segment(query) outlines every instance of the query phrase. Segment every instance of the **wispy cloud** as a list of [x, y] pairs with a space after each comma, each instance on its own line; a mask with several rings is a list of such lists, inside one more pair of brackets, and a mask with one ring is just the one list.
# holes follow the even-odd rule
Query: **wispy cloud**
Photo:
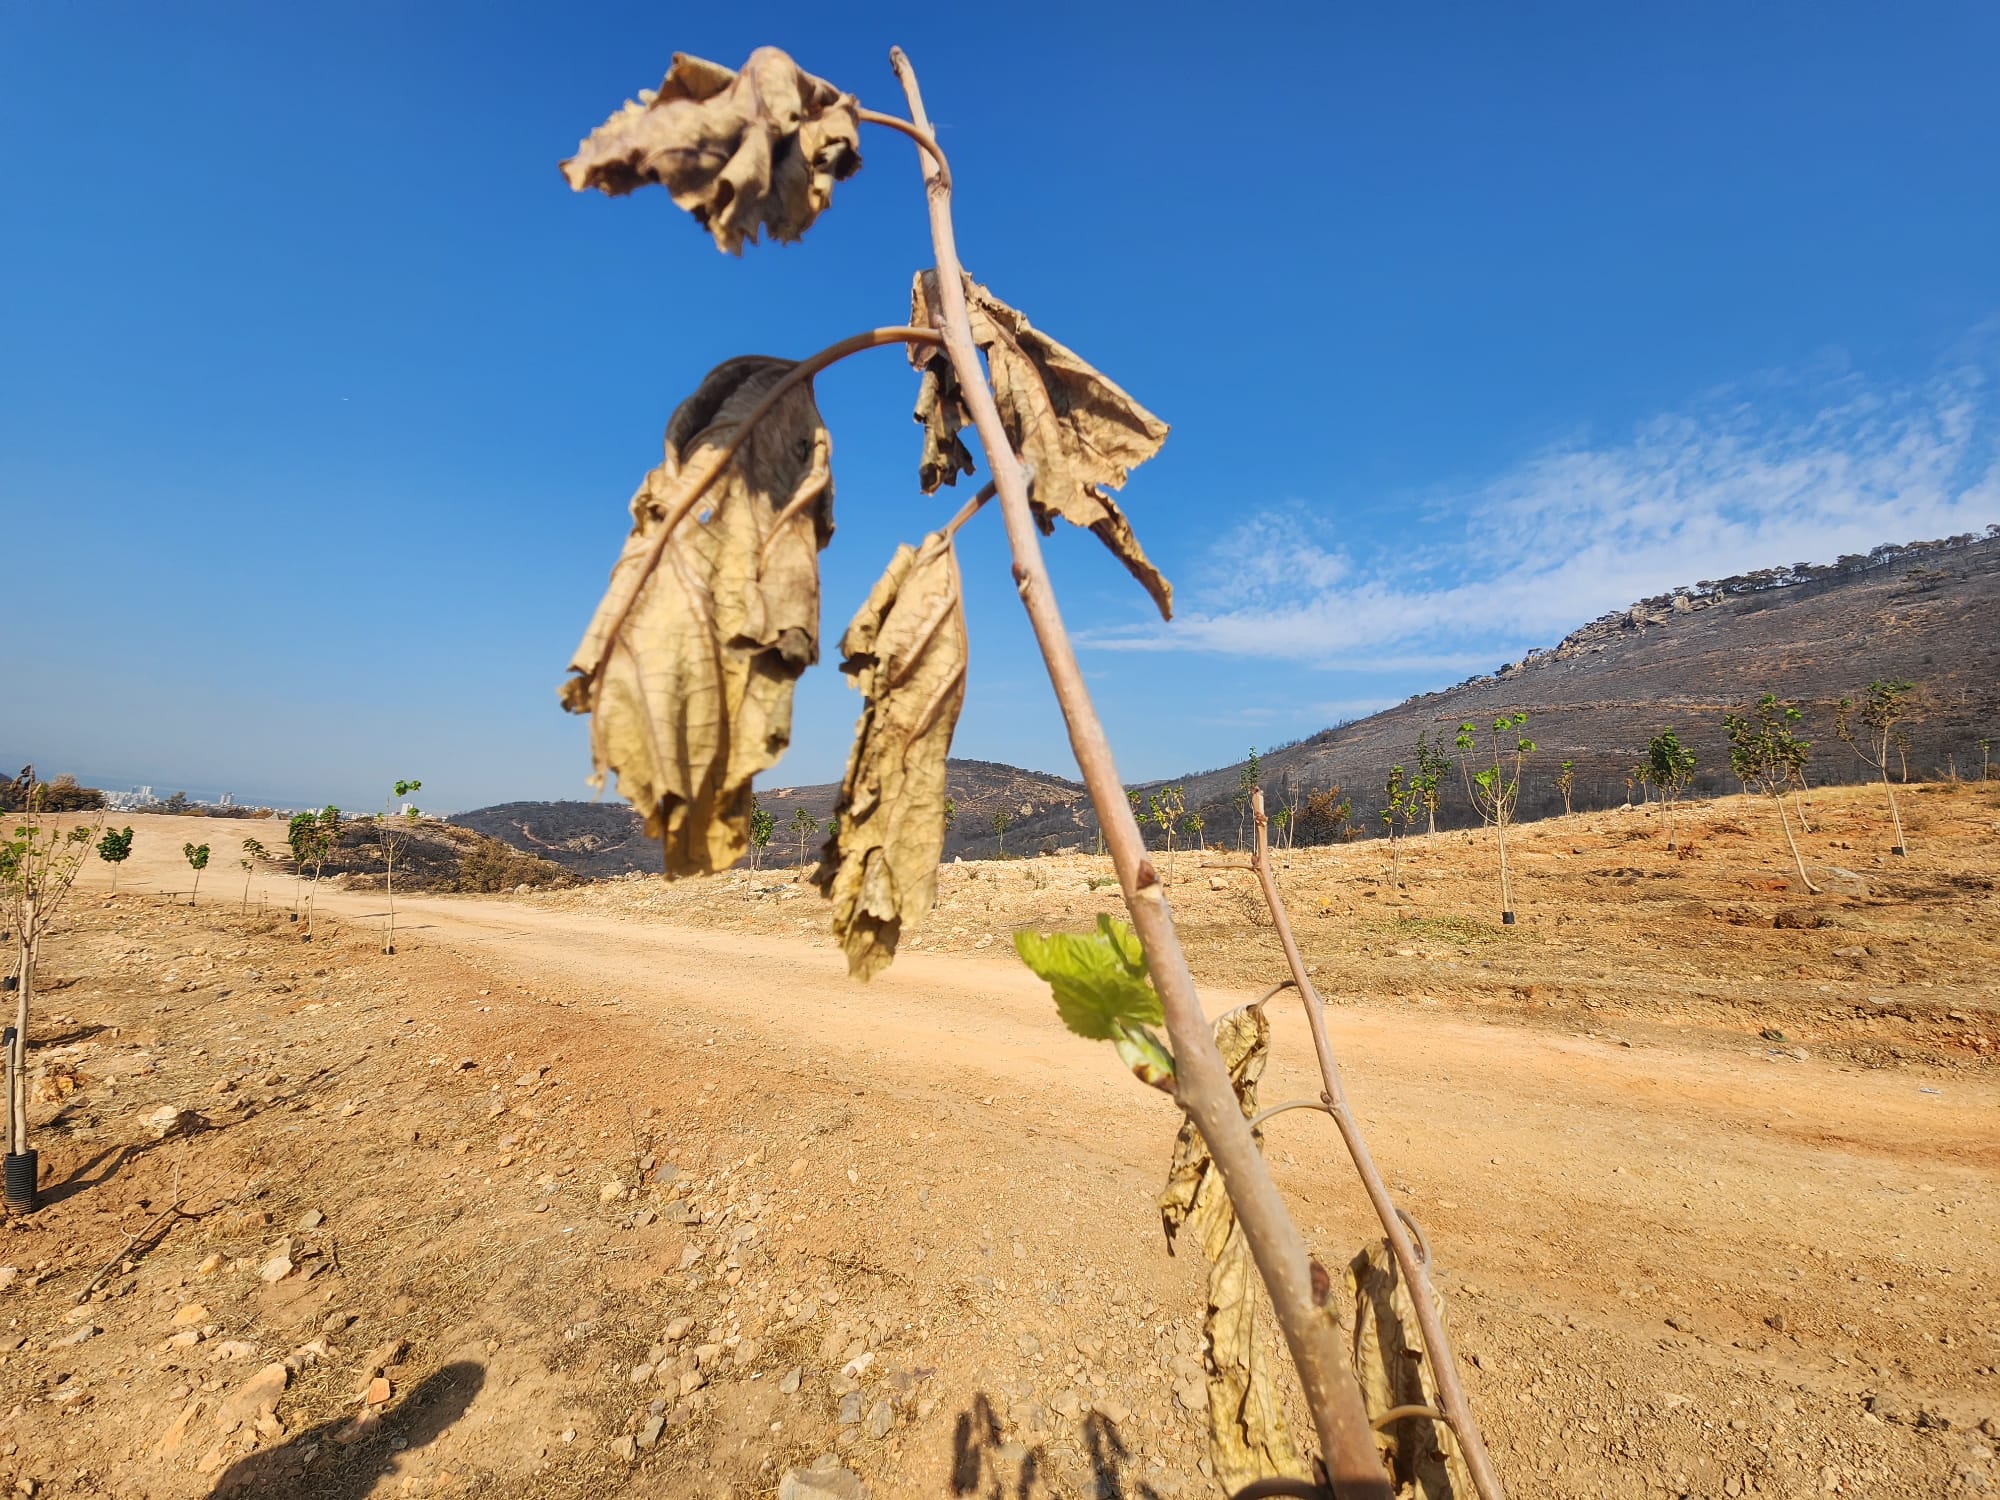
[[1098, 649], [1207, 651], [1372, 671], [1494, 663], [1498, 651], [1550, 640], [1589, 618], [1676, 586], [1797, 561], [1823, 562], [1882, 543], [1957, 534], [2000, 520], [2000, 446], [1991, 361], [1979, 361], [1905, 388], [1884, 388], [1854, 376], [1807, 386], [1792, 380], [1720, 392], [1604, 446], [1581, 441], [1554, 446], [1493, 480], [1419, 499], [1436, 540], [1427, 553], [1369, 556], [1331, 543], [1326, 523], [1303, 503], [1272, 507], [1244, 522], [1219, 546], [1212, 578], [1196, 582], [1191, 608], [1171, 625], [1099, 630], [1084, 638]]

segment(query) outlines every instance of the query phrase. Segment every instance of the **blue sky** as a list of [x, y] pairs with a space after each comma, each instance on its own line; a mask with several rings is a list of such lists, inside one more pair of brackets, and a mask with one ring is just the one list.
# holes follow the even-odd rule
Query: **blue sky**
[[[1180, 590], [1171, 628], [1089, 536], [1065, 531], [1047, 545], [1128, 780], [1198, 769], [1493, 666], [1605, 610], [1678, 583], [2000, 521], [1995, 378], [2000, 372], [2000, 116], [1991, 107], [2000, 13], [1989, 6], [1047, 7], [960, 10], [944, 32], [935, 7], [1, 4], [0, 543], [15, 650], [0, 652], [0, 758], [124, 782], [367, 807], [412, 774], [436, 807], [587, 793], [584, 726], [556, 709], [555, 686], [603, 585], [668, 412], [714, 362], [741, 351], [795, 355], [905, 313], [909, 275], [929, 254], [913, 148], [883, 133], [805, 242], [725, 257], [657, 191], [618, 201], [568, 193], [555, 162], [680, 49], [733, 65], [767, 41], [881, 109], [902, 108], [885, 52], [909, 49], [958, 176], [958, 240], [971, 271], [1175, 425], [1165, 451], [1123, 493], [1139, 536]], [[892, 351], [842, 365], [818, 387], [833, 435], [839, 533], [825, 561], [829, 645], [894, 547], [950, 512], [916, 493], [912, 376]], [[974, 677], [956, 753], [1068, 771], [1067, 748], [988, 518], [965, 538]], [[807, 678], [782, 783], [837, 776], [858, 703], [830, 665]]]

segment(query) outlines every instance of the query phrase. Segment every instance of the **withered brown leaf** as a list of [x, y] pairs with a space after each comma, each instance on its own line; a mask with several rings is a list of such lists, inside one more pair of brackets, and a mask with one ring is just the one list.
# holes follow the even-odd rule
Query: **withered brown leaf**
[[[968, 277], [966, 287], [973, 340], [985, 352], [995, 397], [1010, 443], [1034, 471], [1033, 508], [1044, 533], [1052, 531], [1056, 515], [1092, 531], [1142, 584], [1166, 618], [1171, 618], [1172, 586], [1147, 557], [1110, 490], [1122, 487], [1130, 471], [1157, 453], [1171, 430], [1107, 377]], [[919, 478], [927, 494], [971, 468], [971, 461], [956, 433], [966, 423], [957, 384], [942, 350], [912, 344], [911, 363], [925, 373], [914, 417], [927, 428]], [[937, 292], [936, 271], [920, 271], [913, 282], [911, 325], [936, 326]]]
[[[1371, 1419], [1403, 1406], [1439, 1408], [1438, 1396], [1411, 1293], [1386, 1242], [1379, 1241], [1359, 1252], [1346, 1268], [1345, 1284], [1356, 1311], [1352, 1351], [1354, 1367]], [[1447, 1500], [1476, 1494], [1454, 1436], [1445, 1422], [1411, 1415], [1377, 1431], [1377, 1446], [1400, 1500]], [[1431, 1301], [1441, 1320], [1446, 1310], [1433, 1291]]]
[[942, 531], [927, 537], [918, 549], [901, 545], [842, 637], [843, 668], [865, 700], [841, 790], [834, 829], [823, 850], [815, 881], [834, 903], [833, 931], [841, 940], [853, 976], [866, 979], [892, 961], [904, 923], [928, 912], [935, 898], [937, 868], [945, 837], [946, 760], [965, 691], [967, 644], [958, 567], [951, 538]]
[[[1211, 1267], [1204, 1324], [1210, 1456], [1218, 1483], [1231, 1492], [1261, 1477], [1310, 1477], [1283, 1417], [1280, 1400], [1271, 1383], [1270, 1350], [1255, 1313], [1263, 1285], [1220, 1175], [1193, 1120], [1186, 1119], [1177, 1137], [1170, 1174], [1159, 1203], [1170, 1249], [1181, 1228], [1192, 1224]], [[1268, 1053], [1270, 1027], [1262, 1005], [1229, 1011], [1214, 1024], [1214, 1035], [1246, 1117], [1256, 1114], [1257, 1087]]]
[[591, 133], [561, 168], [574, 190], [596, 188], [615, 197], [656, 181], [713, 236], [718, 248], [737, 255], [765, 229], [778, 241], [798, 240], [830, 202], [834, 184], [851, 176], [859, 167], [857, 101], [824, 80], [804, 73], [784, 51], [767, 46], [753, 52], [740, 72], [678, 53], [658, 91], [645, 91]]
[[[722, 449], [754, 406], [794, 365], [781, 359], [746, 356], [717, 366], [668, 421], [663, 462], [648, 475], [631, 502], [634, 524], [603, 600], [571, 664], [561, 697], [567, 709], [589, 714], [597, 785], [608, 769], [661, 845], [670, 876], [727, 869], [746, 851], [752, 777], [774, 763], [789, 743], [794, 682], [818, 656], [819, 603], [818, 554], [832, 534], [830, 441], [807, 381], [783, 393], [717, 475]], [[715, 475], [692, 514], [686, 500], [708, 475]]]

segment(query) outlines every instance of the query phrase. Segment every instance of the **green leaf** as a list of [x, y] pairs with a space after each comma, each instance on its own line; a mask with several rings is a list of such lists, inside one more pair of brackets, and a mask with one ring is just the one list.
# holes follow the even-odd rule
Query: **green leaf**
[[1015, 933], [1015, 945], [1025, 964], [1051, 986], [1059, 1015], [1070, 1031], [1091, 1039], [1130, 1040], [1127, 1028], [1164, 1022], [1162, 1006], [1147, 977], [1141, 944], [1128, 924], [1100, 914], [1095, 934], [1037, 934], [1026, 930]]

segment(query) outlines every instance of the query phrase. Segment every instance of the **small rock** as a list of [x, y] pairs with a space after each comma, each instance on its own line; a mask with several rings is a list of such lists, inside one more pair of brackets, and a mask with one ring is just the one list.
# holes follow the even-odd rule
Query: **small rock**
[[620, 1201], [624, 1198], [626, 1190], [622, 1183], [614, 1181], [607, 1181], [601, 1185], [599, 1192], [601, 1203], [607, 1205]]
[[870, 1438], [878, 1441], [886, 1437], [894, 1425], [894, 1411], [892, 1403], [885, 1397], [877, 1400], [870, 1409], [864, 1423], [864, 1429]]
[[386, 1376], [376, 1376], [370, 1382], [364, 1394], [364, 1403], [369, 1406], [381, 1406], [387, 1403], [393, 1393], [392, 1383]]
[[790, 1470], [781, 1480], [778, 1491], [778, 1500], [867, 1500], [868, 1489], [858, 1476], [827, 1455], [808, 1468]]
[[614, 1456], [629, 1463], [637, 1457], [637, 1445], [633, 1436], [626, 1433], [614, 1440], [610, 1445]]
[[656, 1446], [663, 1432], [665, 1423], [664, 1418], [661, 1414], [656, 1413], [649, 1416], [637, 1435], [636, 1445], [639, 1450], [649, 1451]]
[[174, 1315], [170, 1325], [177, 1329], [197, 1327], [209, 1321], [210, 1313], [206, 1307], [197, 1303], [189, 1303], [181, 1307]]
[[860, 1424], [863, 1413], [862, 1404], [863, 1400], [862, 1393], [858, 1390], [849, 1392], [841, 1398], [836, 1419], [838, 1424], [844, 1426]]
[[779, 1383], [779, 1388], [782, 1394], [789, 1395], [794, 1394], [800, 1387], [802, 1381], [803, 1371], [802, 1366], [796, 1366], [786, 1372]]
[[693, 1326], [693, 1318], [686, 1316], [680, 1316], [669, 1322], [664, 1331], [664, 1340], [669, 1343], [678, 1342], [686, 1336]]
[[297, 1220], [297, 1228], [303, 1231], [309, 1231], [320, 1227], [324, 1222], [324, 1215], [319, 1209], [309, 1209]]
[[225, 1437], [247, 1423], [254, 1423], [259, 1416], [273, 1413], [289, 1382], [290, 1373], [283, 1363], [274, 1362], [265, 1366], [218, 1404], [215, 1421], [218, 1429]]
[[288, 1257], [281, 1255], [272, 1258], [263, 1264], [259, 1272], [261, 1279], [268, 1283], [276, 1283], [292, 1273], [295, 1265]]

